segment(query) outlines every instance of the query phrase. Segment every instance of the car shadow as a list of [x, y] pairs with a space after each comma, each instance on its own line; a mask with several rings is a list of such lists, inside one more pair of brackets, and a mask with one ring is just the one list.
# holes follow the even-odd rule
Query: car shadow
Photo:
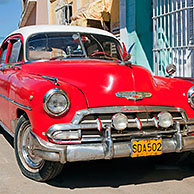
[[[69, 163], [65, 164], [63, 171], [54, 179], [47, 182], [47, 184], [57, 187], [74, 189], [78, 188], [97, 187], [102, 187], [107, 186], [115, 188], [125, 185], [136, 184], [140, 184], [165, 181], [166, 180], [182, 180], [188, 177], [194, 176], [194, 165], [191, 163], [190, 156], [185, 157], [184, 154], [178, 154], [178, 161], [177, 159], [177, 155], [165, 155], [160, 156], [156, 157], [130, 158], [124, 158], [108, 160], [104, 160], [84, 162]], [[194, 161], [193, 155], [192, 160]]]
[[12, 147], [13, 149], [14, 147], [14, 140], [12, 136], [10, 135], [0, 126], [0, 134], [4, 136], [4, 137], [7, 141]]

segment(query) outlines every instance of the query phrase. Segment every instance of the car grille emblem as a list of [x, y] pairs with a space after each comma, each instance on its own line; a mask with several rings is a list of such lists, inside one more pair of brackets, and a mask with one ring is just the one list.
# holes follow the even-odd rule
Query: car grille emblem
[[129, 100], [141, 100], [145, 98], [148, 98], [152, 96], [152, 93], [146, 92], [129, 91], [124, 91], [126, 92], [120, 92], [116, 93], [117, 98], [118, 97], [125, 98]]

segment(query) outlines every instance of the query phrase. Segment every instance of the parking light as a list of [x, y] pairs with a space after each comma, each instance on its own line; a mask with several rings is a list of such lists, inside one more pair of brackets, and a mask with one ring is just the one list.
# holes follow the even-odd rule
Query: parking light
[[172, 124], [173, 126], [173, 119], [172, 115], [168, 112], [160, 112], [158, 115], [158, 125], [163, 128], [167, 128], [171, 126]]
[[128, 124], [128, 120], [127, 116], [121, 113], [119, 113], [115, 114], [112, 118], [112, 124], [115, 129], [120, 131], [121, 130], [125, 130], [123, 129], [127, 128]]

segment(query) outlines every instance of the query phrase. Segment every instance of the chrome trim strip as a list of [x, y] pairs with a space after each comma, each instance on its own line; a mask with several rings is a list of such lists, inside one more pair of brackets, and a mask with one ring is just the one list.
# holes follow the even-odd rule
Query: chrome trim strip
[[124, 112], [128, 113], [137, 112], [155, 112], [164, 111], [175, 112], [179, 112], [181, 113], [184, 120], [187, 121], [188, 121], [188, 118], [184, 109], [172, 107], [164, 106], [114, 106], [112, 107], [102, 107], [92, 108], [81, 110], [76, 112], [74, 117], [72, 121], [73, 124], [79, 124], [83, 117], [90, 114], [97, 114], [104, 113], [102, 114], [111, 113], [117, 113], [121, 112], [126, 113]]
[[10, 102], [11, 102], [16, 105], [22, 108], [27, 110], [32, 111], [32, 108], [28, 106], [21, 104], [5, 96], [1, 94], [0, 93], [0, 97], [1, 97], [9, 101]]
[[[126, 133], [127, 134], [115, 134], [115, 133], [111, 135], [113, 142], [116, 141], [114, 142], [118, 141], [118, 137], [119, 139], [119, 141], [124, 141], [124, 140], [129, 142], [131, 139], [136, 138], [146, 138], [157, 137], [161, 136], [160, 137], [168, 135], [171, 135], [177, 132], [177, 130], [175, 129], [171, 129], [167, 131], [152, 131], [146, 132], [148, 131], [143, 132], [139, 131]], [[101, 143], [103, 141], [103, 137], [99, 135], [82, 135], [81, 143], [92, 143], [96, 142], [97, 143]]]
[[40, 76], [43, 78], [50, 81], [56, 86], [60, 85], [58, 83], [58, 78], [47, 76]]
[[[95, 120], [85, 120], [80, 123], [82, 124], [96, 124], [97, 121]], [[141, 119], [140, 118], [141, 122], [146, 122], [146, 123], [150, 122], [150, 123], [154, 122], [154, 121], [153, 117], [152, 119]], [[109, 120], [102, 120], [101, 118], [101, 122], [104, 123], [110, 123], [113, 121]], [[128, 119], [128, 123], [135, 123], [135, 119]], [[174, 120], [182, 120], [182, 117], [173, 117]]]
[[12, 133], [0, 120], [0, 125], [10, 136], [14, 137], [14, 133]]

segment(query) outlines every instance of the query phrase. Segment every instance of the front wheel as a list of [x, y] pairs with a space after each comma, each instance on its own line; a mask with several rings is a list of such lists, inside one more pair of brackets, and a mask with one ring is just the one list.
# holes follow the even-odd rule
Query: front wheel
[[46, 161], [36, 156], [34, 156], [32, 151], [30, 147], [30, 140], [29, 135], [31, 130], [31, 126], [30, 121], [23, 116], [19, 119], [16, 129], [14, 142], [15, 152], [15, 153], [18, 165], [22, 173], [27, 177], [36, 181], [46, 181], [51, 179], [58, 175], [61, 171], [63, 167], [62, 163], [56, 162]]

